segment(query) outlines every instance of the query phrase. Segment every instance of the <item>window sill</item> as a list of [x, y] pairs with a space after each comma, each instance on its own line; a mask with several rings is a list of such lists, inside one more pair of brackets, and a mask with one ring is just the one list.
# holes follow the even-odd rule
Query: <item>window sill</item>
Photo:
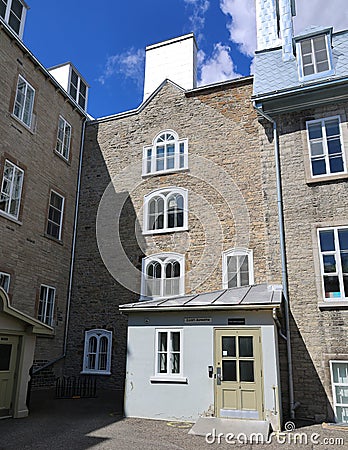
[[81, 375], [111, 375], [111, 373], [110, 371], [104, 372], [106, 371], [87, 371], [85, 370], [80, 372]]
[[335, 71], [334, 69], [330, 69], [322, 72], [318, 72], [314, 74], [308, 75], [303, 75], [302, 72], [299, 76], [299, 81], [303, 83], [324, 79], [335, 76]]
[[187, 227], [179, 227], [181, 228], [177, 228], [165, 229], [157, 230], [143, 231], [142, 234], [145, 235], [150, 235], [165, 234], [181, 232], [189, 231], [189, 228]]
[[63, 245], [63, 241], [60, 239], [58, 239], [45, 233], [43, 236], [48, 239], [55, 242], [60, 245]]
[[21, 125], [21, 126], [32, 134], [34, 135], [35, 134], [32, 128], [31, 128], [27, 125], [25, 123], [12, 113], [11, 116], [17, 123]]
[[323, 182], [339, 180], [344, 179], [348, 179], [348, 173], [346, 172], [342, 172], [344, 173], [339, 173], [327, 175], [320, 175], [313, 177], [307, 179], [306, 182], [308, 184], [317, 184]]
[[337, 309], [341, 308], [348, 309], [348, 299], [344, 299], [346, 300], [329, 300], [320, 302], [318, 306], [319, 306], [319, 309]]
[[188, 380], [187, 377], [183, 377], [165, 376], [154, 376], [150, 378], [150, 382], [153, 383], [163, 383], [182, 384], [188, 384]]
[[161, 171], [142, 174], [142, 177], [145, 178], [156, 176], [166, 175], [173, 174], [180, 172], [190, 171], [189, 170], [188, 166], [184, 168], [173, 169]]
[[54, 149], [54, 151], [53, 151], [56, 156], [63, 161], [69, 166], [71, 165], [70, 160], [65, 158], [64, 156]]
[[17, 219], [14, 217], [4, 212], [5, 211], [0, 210], [0, 216], [5, 218], [12, 222], [17, 224], [18, 225], [22, 225], [22, 222]]

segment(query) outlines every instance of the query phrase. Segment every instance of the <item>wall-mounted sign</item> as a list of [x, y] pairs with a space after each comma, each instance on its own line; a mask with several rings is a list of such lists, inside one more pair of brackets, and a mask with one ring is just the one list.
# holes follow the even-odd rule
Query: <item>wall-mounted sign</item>
[[212, 321], [212, 319], [211, 318], [207, 318], [191, 317], [186, 317], [185, 319], [184, 317], [184, 322], [187, 323], [211, 323]]
[[228, 325], [245, 325], [245, 318], [228, 318]]

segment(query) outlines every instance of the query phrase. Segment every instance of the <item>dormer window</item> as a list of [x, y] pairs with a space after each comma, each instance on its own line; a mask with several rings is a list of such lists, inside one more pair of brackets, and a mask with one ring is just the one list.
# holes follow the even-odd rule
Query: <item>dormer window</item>
[[85, 109], [86, 105], [87, 91], [87, 87], [86, 85], [76, 72], [72, 68], [71, 70], [69, 92], [70, 94], [77, 103], [84, 109]]
[[300, 81], [305, 81], [335, 74], [334, 73], [332, 63], [331, 44], [331, 40], [329, 32], [324, 34], [312, 36], [298, 40], [297, 45], [297, 50], [299, 69], [299, 73]]
[[26, 11], [26, 7], [25, 4], [18, 0], [0, 0], [0, 16], [10, 27], [21, 39], [23, 34]]

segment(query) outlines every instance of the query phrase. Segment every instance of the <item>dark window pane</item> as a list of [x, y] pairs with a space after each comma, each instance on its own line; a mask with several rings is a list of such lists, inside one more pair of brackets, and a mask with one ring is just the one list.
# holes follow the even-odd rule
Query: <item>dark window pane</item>
[[344, 276], [343, 278], [344, 284], [345, 297], [348, 297], [348, 276]]
[[20, 19], [21, 19], [22, 14], [23, 6], [19, 0], [12, 0], [11, 11], [13, 11], [16, 16]]
[[0, 0], [0, 17], [5, 18], [6, 6], [6, 0]]
[[341, 254], [341, 260], [342, 268], [342, 272], [348, 274], [348, 253], [346, 252], [342, 253]]
[[332, 173], [343, 172], [344, 168], [343, 165], [343, 161], [341, 156], [337, 157], [331, 158], [329, 160], [330, 168], [330, 172]]
[[18, 34], [19, 34], [20, 26], [20, 20], [12, 13], [11, 12], [9, 19], [9, 24], [12, 29]]
[[240, 381], [247, 382], [254, 382], [254, 362], [252, 361], [239, 361], [240, 377]]
[[326, 40], [325, 36], [320, 36], [313, 39], [313, 43], [315, 51], [326, 50], [326, 44], [325, 40]]
[[301, 46], [302, 54], [307, 54], [311, 52], [311, 40], [309, 39], [307, 39], [301, 42]]
[[323, 159], [315, 159], [317, 160], [312, 160], [312, 170], [313, 176], [321, 175], [326, 174], [326, 167], [325, 160]]
[[323, 255], [324, 273], [331, 273], [336, 272], [336, 263], [335, 256], [333, 255]]
[[320, 245], [321, 251], [335, 251], [334, 234], [333, 230], [329, 230], [327, 231], [320, 231], [319, 235], [320, 237]]
[[236, 373], [236, 361], [232, 361], [226, 360], [222, 362], [222, 377], [223, 381], [235, 381], [237, 380]]
[[172, 335], [172, 351], [179, 352], [180, 350], [180, 333], [178, 332], [173, 332]]
[[222, 339], [222, 356], [225, 357], [235, 357], [236, 355], [236, 339], [233, 335], [233, 337], [223, 336]]
[[239, 337], [239, 356], [242, 357], [252, 357], [253, 355], [253, 337], [251, 336], [248, 336], [244, 337]]
[[325, 297], [328, 298], [339, 298], [341, 297], [340, 293], [339, 280], [337, 276], [324, 276], [324, 281]]
[[314, 67], [315, 66], [312, 65], [304, 67], [304, 75], [307, 76], [314, 74]]
[[327, 61], [323, 62], [321, 62], [317, 64], [317, 72], [321, 72], [329, 70], [329, 65]]
[[10, 367], [10, 362], [12, 346], [11, 344], [0, 344], [0, 371], [8, 371]]
[[322, 127], [320, 123], [316, 123], [308, 126], [309, 137], [311, 140], [314, 139], [322, 138]]
[[338, 138], [332, 138], [327, 141], [328, 146], [328, 149], [329, 155], [334, 155], [341, 154], [341, 146], [340, 139]]
[[342, 230], [338, 230], [338, 233], [340, 250], [348, 250], [348, 229], [340, 229]]

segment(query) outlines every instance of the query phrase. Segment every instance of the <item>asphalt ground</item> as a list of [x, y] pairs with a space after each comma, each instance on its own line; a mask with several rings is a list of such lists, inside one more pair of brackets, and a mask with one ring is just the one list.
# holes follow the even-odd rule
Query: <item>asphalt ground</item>
[[191, 424], [183, 422], [173, 422], [132, 418], [125, 419], [122, 415], [121, 401], [112, 394], [100, 395], [95, 399], [55, 399], [51, 392], [32, 393], [31, 410], [29, 417], [21, 419], [0, 419], [0, 450], [46, 449], [51, 450], [61, 449], [68, 450], [106, 449], [129, 450], [193, 450], [242, 448], [247, 450], [304, 449], [332, 449], [336, 450], [348, 449], [348, 428], [317, 425], [296, 428], [291, 432], [272, 437], [270, 443], [243, 443], [243, 436], [219, 436], [210, 435], [207, 443], [205, 437], [188, 435]]

